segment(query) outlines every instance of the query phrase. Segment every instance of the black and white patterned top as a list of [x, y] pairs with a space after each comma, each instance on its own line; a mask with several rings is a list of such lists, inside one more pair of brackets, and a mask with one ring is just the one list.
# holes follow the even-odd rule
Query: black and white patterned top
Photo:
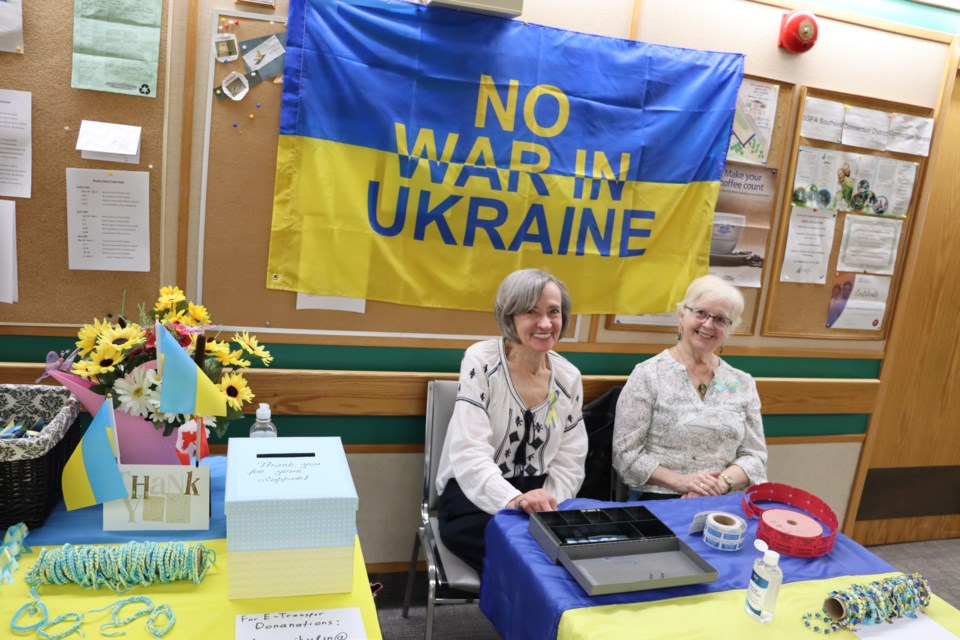
[[[476, 343], [467, 349], [462, 360], [458, 395], [440, 459], [436, 490], [441, 493], [449, 479], [456, 478], [466, 497], [482, 510], [494, 514], [520, 493], [504, 478], [522, 475], [549, 475], [544, 487], [558, 502], [575, 496], [584, 478], [584, 462], [587, 451], [587, 436], [582, 420], [582, 381], [580, 371], [556, 352], [548, 352], [551, 374], [547, 399], [535, 407], [527, 407], [514, 387], [506, 363], [504, 338]], [[530, 433], [523, 446], [523, 461], [518, 463], [516, 453], [526, 432]], [[530, 430], [525, 430], [525, 415], [529, 409]]]
[[702, 400], [692, 385], [684, 365], [664, 351], [634, 368], [618, 400], [613, 440], [613, 464], [624, 482], [632, 488], [645, 492], [669, 492], [664, 488], [646, 483], [654, 471], [660, 465], [681, 474], [703, 471], [722, 471], [732, 464], [738, 465], [746, 474], [751, 484], [766, 482], [767, 453], [755, 381], [749, 374], [734, 368], [721, 360], [707, 391]]

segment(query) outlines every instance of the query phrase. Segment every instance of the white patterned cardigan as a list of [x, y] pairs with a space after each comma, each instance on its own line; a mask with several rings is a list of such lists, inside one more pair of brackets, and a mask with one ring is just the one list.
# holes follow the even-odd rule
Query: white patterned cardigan
[[751, 484], [766, 482], [767, 453], [760, 411], [760, 402], [753, 377], [721, 361], [705, 395], [701, 398], [688, 377], [685, 366], [673, 358], [668, 350], [635, 366], [620, 396], [617, 407], [613, 440], [613, 464], [625, 484], [638, 491], [664, 493], [670, 491], [647, 482], [655, 469], [662, 466], [680, 474], [688, 474], [703, 471], [722, 471], [734, 463], [745, 472]]

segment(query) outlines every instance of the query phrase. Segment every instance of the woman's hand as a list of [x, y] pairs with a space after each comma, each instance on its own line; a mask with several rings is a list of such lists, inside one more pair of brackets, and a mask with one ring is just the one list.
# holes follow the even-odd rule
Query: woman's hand
[[520, 509], [529, 514], [534, 512], [553, 511], [557, 510], [557, 503], [555, 498], [543, 489], [535, 489], [520, 495], [506, 504], [507, 508]]
[[680, 476], [675, 484], [674, 489], [683, 497], [718, 496], [727, 493], [728, 488], [726, 483], [720, 476], [721, 471], [712, 471], [708, 472], [699, 472]]

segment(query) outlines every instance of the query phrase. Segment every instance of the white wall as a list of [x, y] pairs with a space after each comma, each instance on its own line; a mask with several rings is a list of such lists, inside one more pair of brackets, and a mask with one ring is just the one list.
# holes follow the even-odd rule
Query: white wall
[[787, 10], [747, 0], [642, 0], [637, 27], [637, 39], [657, 44], [744, 53], [746, 73], [814, 88], [855, 94], [931, 108], [936, 106], [947, 53], [947, 44], [818, 17], [819, 35], [815, 47], [802, 54], [791, 54], [777, 46], [781, 18]]

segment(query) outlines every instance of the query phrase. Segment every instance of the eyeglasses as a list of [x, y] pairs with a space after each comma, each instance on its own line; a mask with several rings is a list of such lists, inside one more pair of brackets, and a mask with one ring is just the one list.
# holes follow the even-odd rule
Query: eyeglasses
[[705, 322], [709, 319], [713, 319], [714, 325], [720, 328], [727, 329], [732, 326], [733, 322], [730, 318], [720, 315], [711, 314], [705, 309], [696, 306], [696, 308], [684, 305], [685, 309], [691, 312], [700, 322]]

